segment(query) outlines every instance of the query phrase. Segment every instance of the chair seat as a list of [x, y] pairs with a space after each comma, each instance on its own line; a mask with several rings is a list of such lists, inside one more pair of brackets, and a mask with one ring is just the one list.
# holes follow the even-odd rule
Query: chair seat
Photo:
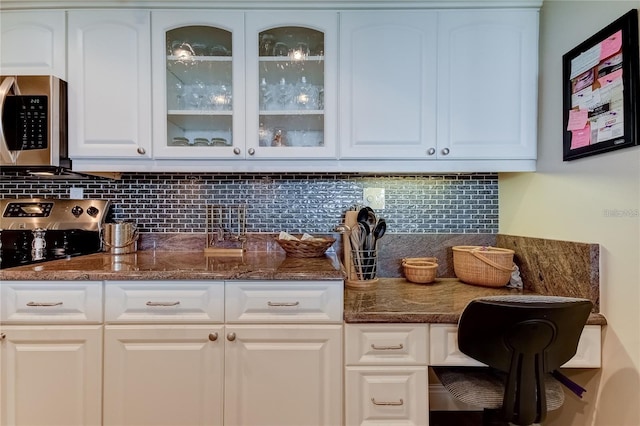
[[[467, 404], [483, 408], [496, 409], [502, 407], [504, 395], [504, 385], [506, 378], [506, 374], [491, 368], [467, 367], [433, 367], [433, 370], [447, 391], [459, 400]], [[561, 383], [549, 374], [545, 374], [545, 387], [548, 412], [562, 406], [564, 399], [564, 393]]]

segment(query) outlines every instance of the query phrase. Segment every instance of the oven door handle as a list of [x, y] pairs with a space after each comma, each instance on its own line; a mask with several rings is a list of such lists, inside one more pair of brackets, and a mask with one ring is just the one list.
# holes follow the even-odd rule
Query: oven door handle
[[7, 76], [0, 84], [0, 160], [3, 165], [14, 165], [16, 164], [19, 151], [12, 153], [8, 147], [3, 126], [4, 108], [7, 97], [13, 87], [15, 94], [19, 95], [20, 91], [17, 82], [17, 78], [12, 76]]

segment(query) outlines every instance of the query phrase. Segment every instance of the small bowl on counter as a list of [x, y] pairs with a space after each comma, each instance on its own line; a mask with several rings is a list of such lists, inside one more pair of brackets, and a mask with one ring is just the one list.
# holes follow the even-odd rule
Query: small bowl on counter
[[402, 262], [405, 278], [411, 282], [421, 284], [426, 284], [434, 282], [436, 278], [438, 266], [437, 259], [433, 257], [424, 257], [420, 258], [403, 258]]

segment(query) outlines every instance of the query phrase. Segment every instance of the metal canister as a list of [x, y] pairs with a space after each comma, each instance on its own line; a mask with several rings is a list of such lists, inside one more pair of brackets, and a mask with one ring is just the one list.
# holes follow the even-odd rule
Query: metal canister
[[113, 254], [125, 254], [137, 252], [138, 230], [136, 224], [132, 222], [123, 222], [109, 223], [105, 223], [102, 236], [103, 247], [104, 251]]

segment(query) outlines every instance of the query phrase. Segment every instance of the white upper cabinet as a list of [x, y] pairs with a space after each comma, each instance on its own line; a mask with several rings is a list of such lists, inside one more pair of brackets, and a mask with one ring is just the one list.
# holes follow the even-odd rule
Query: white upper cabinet
[[538, 12], [533, 10], [456, 10], [438, 12], [438, 81], [437, 100], [438, 158], [459, 159], [536, 159], [538, 47]]
[[162, 159], [243, 159], [245, 150], [244, 87], [244, 63], [245, 59], [244, 16], [243, 12], [201, 11], [152, 11], [152, 46], [154, 101], [154, 157]]
[[234, 8], [220, 4], [202, 9], [70, 10], [68, 14], [69, 149], [75, 171], [250, 172], [341, 172], [420, 173], [535, 171], [537, 147], [538, 8], [534, 6], [474, 7], [445, 9], [419, 2], [414, 9], [376, 8], [333, 9], [322, 1], [316, 9], [253, 9], [246, 3]]
[[342, 12], [340, 22], [340, 157], [350, 159], [414, 159], [429, 158], [427, 151], [436, 145], [436, 100], [435, 96], [437, 84], [436, 61], [437, 14], [433, 11], [382, 11], [366, 11]]
[[66, 81], [66, 46], [66, 24], [64, 11], [4, 11], [0, 12], [0, 75], [53, 75]]
[[100, 10], [68, 11], [69, 111], [69, 153], [71, 158], [94, 158], [139, 159], [151, 158], [151, 106], [150, 11], [134, 10]]
[[246, 14], [247, 65], [247, 97], [246, 101], [247, 133], [247, 155], [256, 159], [321, 158], [336, 159], [337, 86], [337, 46], [338, 14], [330, 11], [253, 11]]

